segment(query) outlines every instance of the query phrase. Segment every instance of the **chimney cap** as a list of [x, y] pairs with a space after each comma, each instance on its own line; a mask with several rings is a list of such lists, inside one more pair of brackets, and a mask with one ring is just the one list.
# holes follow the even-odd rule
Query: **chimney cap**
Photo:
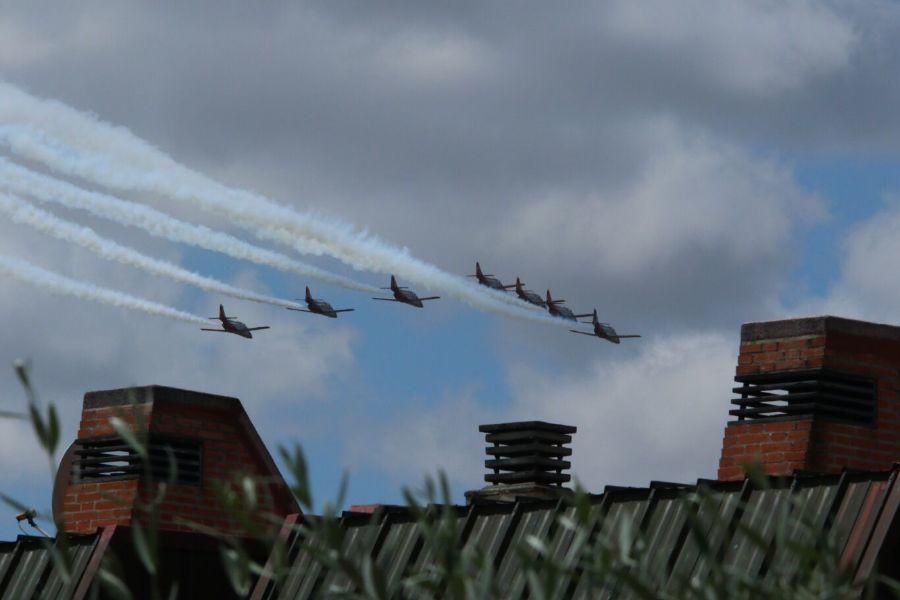
[[813, 317], [744, 323], [741, 328], [741, 342], [747, 342], [805, 336], [820, 336], [831, 333], [900, 340], [900, 326], [876, 323], [827, 315]]
[[240, 399], [233, 397], [219, 395], [160, 385], [146, 385], [104, 390], [90, 391], [84, 394], [83, 409], [92, 409], [133, 404], [150, 403], [157, 400], [166, 401], [180, 402], [220, 409], [241, 407]]
[[533, 430], [564, 434], [571, 434], [577, 432], [577, 427], [567, 425], [550, 423], [543, 421], [534, 420], [530, 421], [510, 422], [494, 424], [487, 424], [479, 426], [478, 431], [484, 433], [501, 433], [513, 431]]
[[572, 465], [565, 457], [571, 456], [571, 449], [567, 447], [578, 428], [574, 426], [531, 420], [525, 421], [480, 425], [478, 430], [485, 434], [485, 441], [492, 446], [486, 448], [487, 459], [484, 464], [488, 472], [483, 478], [491, 485], [484, 489], [466, 493], [470, 501], [487, 499], [507, 501], [519, 497], [542, 498], [555, 497], [567, 491], [561, 486], [572, 479], [567, 471]]

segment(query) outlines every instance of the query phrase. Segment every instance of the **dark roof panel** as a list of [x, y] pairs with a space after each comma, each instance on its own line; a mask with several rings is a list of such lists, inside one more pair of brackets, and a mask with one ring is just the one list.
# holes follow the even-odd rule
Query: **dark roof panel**
[[[675, 591], [686, 582], [707, 577], [711, 570], [698, 546], [700, 537], [730, 565], [752, 576], [770, 577], [795, 568], [795, 561], [778, 541], [789, 538], [800, 542], [815, 529], [827, 531], [844, 564], [859, 573], [861, 564], [870, 569], [900, 506], [900, 487], [894, 471], [820, 476], [798, 473], [792, 478], [771, 478], [761, 489], [750, 482], [698, 481], [695, 486], [656, 485], [646, 488], [607, 488], [603, 494], [587, 497], [586, 515], [566, 501], [521, 501], [513, 503], [478, 503], [463, 507], [442, 507], [454, 510], [456, 531], [465, 545], [478, 548], [493, 559], [497, 580], [502, 581], [505, 597], [522, 598], [526, 589], [520, 554], [512, 550], [531, 536], [543, 541], [549, 555], [560, 561], [571, 560], [583, 540], [561, 522], [587, 519], [588, 529], [600, 543], [615, 540], [624, 526], [640, 530], [645, 544], [640, 557], [642, 573], [651, 573], [653, 589]], [[341, 519], [346, 531], [345, 547], [372, 556], [385, 571], [387, 583], [395, 595], [403, 574], [429, 564], [436, 558], [412, 516], [401, 509], [374, 514], [370, 520]], [[350, 583], [312, 563], [306, 555], [295, 553], [288, 575], [279, 587], [267, 578], [260, 579], [253, 598], [307, 598], [336, 589], [351, 591]], [[628, 597], [626, 590], [596, 587], [576, 571], [572, 580], [559, 581], [558, 594], [563, 597]], [[691, 492], [699, 498], [695, 514], [683, 500]], [[787, 530], [777, 531], [779, 515], [786, 515]], [[747, 535], [746, 528], [752, 528], [762, 539]], [[692, 532], [692, 522], [700, 529]]]
[[[31, 536], [19, 536], [15, 542], [0, 543], [0, 598], [30, 598], [34, 597], [61, 598], [75, 597], [76, 592], [83, 595], [87, 591], [94, 574], [94, 568], [105, 551], [107, 545], [101, 542], [102, 532], [90, 535], [72, 535], [68, 537], [70, 565], [70, 573], [65, 573], [56, 560], [51, 556], [52, 548], [60, 548], [56, 540]], [[90, 561], [96, 556], [98, 561]]]

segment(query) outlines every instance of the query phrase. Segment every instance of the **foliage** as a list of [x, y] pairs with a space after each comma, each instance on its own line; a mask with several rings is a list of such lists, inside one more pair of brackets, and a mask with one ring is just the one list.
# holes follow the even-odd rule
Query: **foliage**
[[[823, 534], [799, 494], [792, 494], [771, 519], [774, 537], [744, 526], [739, 530], [745, 540], [766, 556], [777, 551], [778, 563], [769, 564], [764, 578], [725, 562], [720, 533], [733, 524], [713, 518], [715, 495], [702, 487], [683, 495], [681, 508], [688, 514], [688, 534], [696, 543], [700, 559], [710, 567], [704, 579], [673, 579], [665, 586], [656, 585], [660, 575], [647, 551], [649, 543], [640, 527], [630, 519], [620, 519], [598, 536], [597, 499], [579, 489], [561, 501], [554, 522], [546, 537], [530, 536], [509, 549], [516, 556], [523, 589], [510, 589], [510, 583], [499, 579], [493, 557], [464, 542], [458, 508], [454, 507], [446, 478], [427, 479], [421, 492], [404, 490], [406, 509], [415, 522], [429, 559], [388, 587], [387, 564], [380, 564], [360, 543], [350, 544], [338, 508], [344, 505], [346, 477], [336, 500], [314, 507], [305, 457], [299, 445], [278, 449], [295, 496], [305, 515], [319, 514], [296, 522], [286, 536], [276, 535], [282, 519], [260, 510], [259, 483], [245, 474], [218, 485], [215, 492], [224, 511], [247, 532], [268, 532], [267, 544], [272, 548], [266, 565], [255, 562], [239, 536], [227, 535], [189, 522], [198, 532], [217, 538], [223, 567], [236, 596], [247, 596], [260, 575], [284, 586], [301, 556], [307, 567], [330, 573], [317, 594], [321, 596], [380, 600], [391, 598], [439, 598], [482, 599], [524, 596], [538, 600], [572, 596], [577, 582], [587, 583], [589, 597], [623, 597], [645, 599], [839, 599], [873, 595], [878, 584], [900, 596], [900, 584], [877, 575], [865, 582], [855, 582], [839, 566], [840, 551], [831, 535]], [[105, 559], [92, 592], [115, 598], [149, 597], [156, 599], [179, 597], [177, 583], [164, 591], [159, 584], [159, 508], [176, 476], [176, 462], [170, 452], [168, 480], [151, 482], [153, 487], [136, 500], [140, 516], [130, 527], [133, 550], [150, 583], [150, 589], [130, 590], [114, 555]], [[27, 399], [27, 414], [0, 413], [0, 418], [27, 419], [53, 468], [60, 433], [57, 412], [52, 402], [43, 408], [33, 388], [26, 363], [14, 365]], [[111, 425], [139, 456], [148, 458], [147, 440], [140, 410], [133, 410], [134, 429], [123, 416], [111, 418]], [[58, 535], [56, 544], [48, 544], [55, 566], [66, 583], [72, 568], [65, 535]], [[750, 475], [759, 490], [770, 484], [768, 479], [753, 470]], [[562, 557], [553, 546], [562, 537], [571, 542]], [[2, 493], [0, 499], [20, 511], [26, 507]], [[376, 526], [385, 516], [378, 510], [370, 517]], [[382, 551], [391, 556], [392, 547]]]

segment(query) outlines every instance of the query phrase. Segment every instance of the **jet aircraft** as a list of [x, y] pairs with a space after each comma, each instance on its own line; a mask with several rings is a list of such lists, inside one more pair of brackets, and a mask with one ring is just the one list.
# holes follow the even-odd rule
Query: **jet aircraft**
[[218, 317], [210, 317], [211, 320], [220, 319], [223, 329], [214, 329], [202, 328], [203, 331], [224, 332], [235, 334], [248, 339], [253, 337], [251, 332], [259, 330], [270, 329], [270, 326], [248, 327], [242, 322], [236, 320], [236, 317], [226, 317], [223, 306], [220, 304]]
[[585, 331], [570, 330], [571, 332], [579, 334], [598, 337], [609, 341], [615, 344], [619, 344], [621, 339], [630, 338], [640, 338], [642, 335], [634, 334], [622, 335], [618, 334], [612, 326], [607, 323], [599, 322], [596, 309], [594, 309], [592, 317], [593, 333], [583, 332]]
[[317, 314], [332, 318], [337, 318], [337, 313], [354, 311], [355, 309], [351, 308], [347, 309], [335, 309], [326, 301], [318, 299], [314, 299], [311, 295], [308, 285], [306, 288], [305, 298], [301, 300], [306, 302], [308, 309], [304, 309], [287, 307], [288, 310]]
[[509, 286], [505, 286], [493, 275], [483, 273], [479, 262], [476, 262], [476, 274], [468, 276], [470, 277], [475, 277], [480, 284], [495, 290], [505, 291]]
[[587, 314], [575, 315], [571, 309], [561, 305], [566, 301], [561, 299], [557, 300], [552, 300], [551, 291], [548, 289], [546, 293], [546, 304], [551, 315], [574, 321], [578, 318], [591, 316], [591, 314]]
[[381, 288], [393, 292], [394, 298], [379, 298], [373, 297], [372, 300], [388, 301], [404, 303], [416, 307], [423, 308], [422, 301], [435, 300], [440, 298], [439, 296], [425, 297], [419, 298], [416, 293], [405, 287], [398, 286], [394, 275], [391, 275], [390, 288]]
[[547, 304], [539, 295], [532, 291], [524, 288], [524, 283], [517, 277], [515, 285], [509, 286], [503, 286], [514, 288], [518, 297], [526, 302], [543, 308], [547, 308]]

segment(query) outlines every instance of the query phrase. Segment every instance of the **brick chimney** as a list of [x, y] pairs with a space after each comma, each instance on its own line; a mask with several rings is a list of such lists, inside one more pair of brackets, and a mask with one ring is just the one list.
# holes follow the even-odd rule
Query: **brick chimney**
[[[215, 482], [231, 482], [236, 474], [250, 474], [261, 482], [257, 487], [260, 509], [282, 517], [300, 511], [296, 502], [238, 399], [160, 386], [147, 386], [85, 393], [78, 437], [64, 457], [57, 476], [54, 492], [54, 518], [61, 527], [70, 532], [92, 532], [102, 526], [131, 524], [141, 511], [137, 504], [143, 496], [155, 492], [154, 481], [167, 481], [171, 456], [175, 456], [176, 480], [167, 490], [159, 511], [160, 531], [191, 531], [182, 519], [227, 533], [240, 533], [239, 525], [227, 517], [214, 491]], [[123, 441], [108, 420], [115, 416], [121, 417], [134, 430], [146, 434], [149, 453], [149, 466]]]
[[719, 480], [736, 480], [744, 477], [743, 464], [760, 464], [766, 473], [787, 476], [797, 470], [819, 473], [838, 473], [845, 469], [887, 470], [900, 459], [900, 327], [826, 316], [746, 324], [742, 325], [740, 350], [735, 380], [737, 384], [730, 414], [735, 418], [726, 426], [718, 473]]

